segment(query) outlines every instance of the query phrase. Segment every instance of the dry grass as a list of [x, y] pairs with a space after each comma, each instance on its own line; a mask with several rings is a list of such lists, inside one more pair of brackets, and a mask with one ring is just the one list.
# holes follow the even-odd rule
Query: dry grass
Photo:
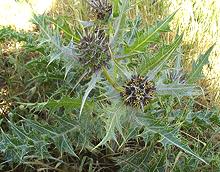
[[191, 64], [192, 59], [195, 59], [200, 53], [205, 52], [212, 44], [216, 43], [215, 47], [209, 59], [210, 65], [204, 68], [205, 81], [201, 83], [208, 93], [207, 97], [211, 103], [215, 103], [220, 104], [219, 96], [220, 86], [220, 43], [219, 39], [220, 33], [220, 24], [219, 26], [220, 18], [220, 0], [174, 0], [176, 1], [170, 0], [166, 0], [168, 5], [169, 13], [171, 13], [177, 9], [180, 8], [180, 9], [175, 18], [173, 22], [173, 28], [177, 28], [175, 27], [179, 25], [180, 31], [185, 32], [185, 37], [184, 35], [183, 43], [187, 65]]

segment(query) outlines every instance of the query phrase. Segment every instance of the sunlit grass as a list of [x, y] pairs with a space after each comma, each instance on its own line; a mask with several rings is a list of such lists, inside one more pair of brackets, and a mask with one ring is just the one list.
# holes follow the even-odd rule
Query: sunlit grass
[[49, 11], [52, 7], [53, 3], [55, 3], [55, 0], [29, 0], [25, 2], [17, 2], [14, 0], [0, 0], [0, 26], [10, 26], [14, 27], [18, 30], [31, 30], [33, 27], [32, 23], [30, 21], [32, 17], [33, 13], [40, 14], [42, 14]]
[[176, 1], [170, 0], [166, 0], [169, 5], [169, 12], [171, 13], [177, 9], [180, 9], [175, 18], [173, 24], [173, 28], [179, 27], [181, 32], [185, 32], [183, 43], [185, 54], [186, 63], [191, 65], [191, 60], [198, 56], [201, 53], [207, 50], [212, 44], [216, 43], [215, 47], [209, 59], [210, 63], [209, 67], [204, 68], [205, 78], [206, 76], [206, 81], [202, 83], [205, 88], [209, 92], [208, 96], [211, 101], [219, 104], [220, 77], [220, 43], [219, 39], [220, 33], [220, 24], [219, 26], [220, 18], [220, 0], [208, 0], [210, 1], [202, 0], [174, 0]]

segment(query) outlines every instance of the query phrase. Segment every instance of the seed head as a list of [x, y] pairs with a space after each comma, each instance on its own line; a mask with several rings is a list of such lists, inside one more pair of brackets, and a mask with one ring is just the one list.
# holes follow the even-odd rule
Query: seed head
[[98, 70], [103, 66], [107, 66], [110, 59], [109, 43], [109, 39], [106, 35], [104, 31], [105, 30], [96, 29], [94, 30], [86, 31], [85, 36], [82, 37], [77, 48], [79, 52], [78, 58], [81, 64], [90, 69], [94, 72]]
[[148, 81], [148, 80], [141, 76], [137, 75], [138, 76], [132, 76], [132, 78], [130, 80], [126, 81], [123, 87], [124, 89], [121, 93], [121, 95], [126, 105], [129, 105], [133, 107], [143, 108], [144, 106], [148, 104], [149, 100], [153, 98], [155, 91], [155, 87], [152, 81]]
[[92, 12], [97, 16], [95, 17], [99, 20], [105, 20], [109, 18], [112, 13], [112, 5], [107, 1], [109, 0], [88, 0], [88, 2], [92, 9]]

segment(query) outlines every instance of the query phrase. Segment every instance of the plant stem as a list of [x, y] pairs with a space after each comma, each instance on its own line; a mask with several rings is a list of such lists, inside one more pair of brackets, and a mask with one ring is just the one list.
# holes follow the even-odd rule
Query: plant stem
[[102, 66], [102, 68], [104, 75], [107, 80], [112, 86], [116, 91], [121, 92], [123, 91], [123, 88], [117, 85], [115, 81], [113, 80], [104, 66]]

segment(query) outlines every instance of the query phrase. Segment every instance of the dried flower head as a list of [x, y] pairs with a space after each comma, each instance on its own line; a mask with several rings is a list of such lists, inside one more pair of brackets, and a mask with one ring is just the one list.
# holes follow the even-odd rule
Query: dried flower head
[[0, 116], [6, 116], [8, 114], [12, 104], [7, 100], [8, 94], [9, 94], [8, 91], [7, 86], [5, 86], [1, 88], [1, 84], [0, 87]]
[[105, 20], [109, 18], [112, 13], [112, 5], [107, 1], [109, 0], [88, 0], [88, 2], [90, 5], [94, 14], [95, 14], [97, 19], [100, 20]]
[[77, 48], [78, 48], [79, 53], [78, 58], [81, 63], [82, 64], [86, 67], [90, 69], [94, 72], [100, 69], [101, 69], [102, 66], [107, 66], [110, 59], [109, 40], [108, 36], [105, 34], [104, 30], [96, 29], [94, 30], [90, 30], [85, 32], [85, 36], [82, 37]]
[[155, 92], [155, 87], [152, 81], [150, 81], [141, 76], [137, 75], [138, 76], [132, 76], [132, 78], [126, 82], [124, 86], [123, 85], [124, 90], [121, 92], [121, 96], [122, 96], [124, 101], [126, 105], [129, 105], [133, 107], [143, 108], [144, 106], [148, 104], [149, 100], [152, 99]]

